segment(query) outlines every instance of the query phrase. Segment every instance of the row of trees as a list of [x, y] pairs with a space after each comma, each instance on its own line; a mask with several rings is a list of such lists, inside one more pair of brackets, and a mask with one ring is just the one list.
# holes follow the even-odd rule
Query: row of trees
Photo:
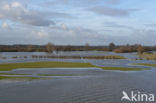
[[149, 46], [133, 45], [117, 46], [113, 43], [111, 43], [107, 46], [90, 46], [89, 43], [87, 43], [83, 46], [73, 46], [69, 45], [65, 46], [60, 46], [54, 45], [54, 44], [49, 42], [45, 45], [0, 45], [0, 52], [36, 52], [36, 51], [40, 52], [44, 52], [53, 53], [55, 51], [89, 51], [93, 50], [100, 51], [111, 51], [119, 53], [135, 52], [139, 51], [137, 52], [142, 53], [145, 51], [145, 52], [148, 51], [156, 51], [156, 46]]
[[[131, 46], [127, 45], [128, 46], [122, 46], [118, 48], [116, 47], [114, 43], [110, 43], [108, 47], [108, 50], [111, 51], [118, 52], [119, 53], [132, 52], [136, 52], [136, 51], [140, 54], [142, 54], [144, 51], [144, 47], [140, 45]], [[50, 43], [49, 42], [46, 46], [47, 51], [48, 53], [52, 53], [55, 49], [55, 48], [54, 44]], [[86, 43], [84, 49], [86, 51], [90, 50], [90, 48], [89, 43]]]
[[[49, 53], [53, 53], [54, 50], [55, 52], [55, 45], [54, 44], [49, 42], [49, 43], [46, 44], [46, 50], [45, 51]], [[33, 47], [32, 45], [28, 45], [26, 48], [27, 53], [28, 52], [32, 52], [34, 48]]]

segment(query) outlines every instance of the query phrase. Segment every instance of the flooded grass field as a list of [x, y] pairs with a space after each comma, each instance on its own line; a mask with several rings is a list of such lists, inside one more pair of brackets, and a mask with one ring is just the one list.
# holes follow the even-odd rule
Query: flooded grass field
[[[72, 56], [99, 56], [118, 55], [124, 57], [128, 59], [71, 59], [49, 58], [32, 58], [32, 55], [45, 56], [50, 54], [34, 52], [28, 53], [29, 52], [5, 53], [5, 52], [0, 54], [1, 59], [0, 60], [0, 103], [121, 103], [122, 91], [126, 91], [128, 94], [131, 91], [139, 91], [143, 93], [151, 93], [156, 94], [156, 66], [155, 68], [156, 61], [148, 60], [140, 60], [136, 53], [127, 53], [121, 54], [123, 53], [101, 52], [94, 51], [90, 52], [61, 52], [57, 54], [53, 54], [51, 55]], [[138, 68], [142, 70], [138, 70], [132, 68]], [[12, 57], [19, 56], [19, 58], [14, 58]], [[127, 103], [131, 103], [132, 102], [124, 101]], [[28, 58], [24, 58], [25, 55]], [[49, 64], [43, 64], [45, 63], [51, 63]], [[123, 69], [130, 68], [127, 70]], [[139, 102], [142, 103], [147, 103], [145, 102]], [[32, 63], [31, 65], [28, 63]]]

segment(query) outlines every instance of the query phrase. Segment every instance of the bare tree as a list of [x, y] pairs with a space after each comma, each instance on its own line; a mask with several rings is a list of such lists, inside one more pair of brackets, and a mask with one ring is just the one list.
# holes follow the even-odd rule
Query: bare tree
[[52, 52], [56, 49], [55, 48], [54, 44], [53, 44], [49, 42], [46, 46], [46, 49], [48, 53], [54, 53]]
[[144, 51], [144, 47], [140, 45], [139, 45], [137, 50], [139, 54], [142, 54]]
[[85, 46], [85, 51], [88, 51], [89, 49], [89, 43], [86, 43]]
[[112, 41], [109, 45], [109, 49], [110, 51], [114, 50], [115, 46], [115, 45]]

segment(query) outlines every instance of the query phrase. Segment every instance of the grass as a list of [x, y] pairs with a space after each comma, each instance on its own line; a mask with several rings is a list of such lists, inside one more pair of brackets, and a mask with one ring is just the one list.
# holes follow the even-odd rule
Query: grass
[[147, 60], [156, 60], [156, 53], [142, 53], [144, 54], [139, 54], [139, 57], [143, 58]]
[[69, 68], [73, 68], [88, 67], [95, 67], [95, 66], [89, 63], [78, 63], [64, 62], [33, 62], [29, 63], [14, 63], [4, 64], [0, 64], [0, 71], [9, 71], [14, 69], [25, 68], [67, 68], [65, 67]]
[[9, 71], [14, 69], [27, 68], [25, 69], [30, 68], [86, 68], [91, 67], [100, 68], [106, 70], [113, 70], [128, 71], [136, 71], [146, 70], [148, 69], [136, 68], [118, 67], [102, 67], [93, 65], [89, 63], [81, 63], [65, 62], [31, 62], [29, 63], [14, 63], [4, 64], [0, 64], [0, 71]]
[[0, 76], [0, 80], [27, 80], [29, 81], [39, 79], [41, 78], [33, 77], [16, 77], [4, 76]]
[[152, 64], [142, 63], [138, 63], [133, 65], [138, 65], [149, 66], [156, 67], [156, 64]]
[[98, 67], [101, 68], [105, 70], [113, 70], [126, 71], [136, 71], [149, 70], [149, 68], [143, 68], [145, 69], [141, 68], [135, 68], [121, 67]]

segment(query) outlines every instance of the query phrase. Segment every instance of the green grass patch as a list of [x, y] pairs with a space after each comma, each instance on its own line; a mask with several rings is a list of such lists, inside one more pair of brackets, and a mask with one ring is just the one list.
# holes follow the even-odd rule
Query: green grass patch
[[152, 64], [142, 63], [138, 63], [133, 65], [140, 65], [147, 66], [156, 67], [156, 64]]
[[29, 63], [14, 63], [4, 64], [0, 64], [0, 71], [9, 71], [14, 69], [27, 68], [25, 69], [30, 68], [85, 68], [92, 67], [99, 68], [107, 70], [113, 70], [128, 71], [136, 71], [143, 70], [147, 70], [148, 69], [136, 68], [118, 67], [102, 67], [93, 65], [89, 63], [81, 63], [65, 62], [33, 62]]
[[30, 81], [33, 80], [40, 79], [42, 78], [32, 77], [16, 77], [4, 76], [0, 76], [0, 80], [26, 80]]
[[9, 71], [14, 69], [25, 68], [73, 68], [88, 67], [95, 67], [95, 66], [89, 63], [78, 63], [64, 62], [32, 62], [30, 63], [14, 63], [4, 64], [0, 64], [0, 71]]
[[106, 70], [113, 70], [126, 71], [136, 71], [149, 70], [149, 68], [143, 68], [145, 69], [141, 68], [134, 68], [120, 67], [98, 67], [103, 69]]

